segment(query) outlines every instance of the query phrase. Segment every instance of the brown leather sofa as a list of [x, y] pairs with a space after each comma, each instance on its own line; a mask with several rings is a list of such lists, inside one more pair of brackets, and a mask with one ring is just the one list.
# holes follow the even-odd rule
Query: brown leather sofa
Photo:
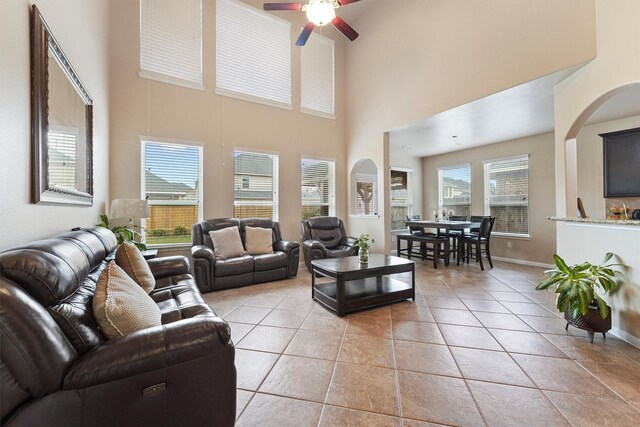
[[[299, 242], [282, 240], [279, 223], [268, 219], [249, 219], [221, 218], [206, 220], [192, 226], [192, 254], [194, 262], [194, 275], [200, 291], [205, 292], [237, 287], [257, 283], [286, 279], [297, 275], [299, 259]], [[213, 244], [208, 232], [234, 226], [239, 228], [240, 237], [245, 248], [245, 226], [272, 228], [273, 254], [251, 255], [246, 254], [240, 257], [223, 259], [214, 255]]]
[[303, 243], [304, 259], [307, 269], [311, 272], [311, 261], [317, 259], [336, 258], [350, 256], [358, 255], [358, 247], [353, 245], [357, 242], [356, 238], [347, 236], [343, 221], [336, 217], [312, 217], [301, 222], [301, 231]]
[[234, 351], [228, 324], [216, 315], [203, 300], [189, 272], [188, 260], [184, 257], [160, 258], [148, 261], [157, 283], [150, 295], [160, 307], [163, 325], [138, 331], [109, 341], [103, 336], [93, 316], [92, 301], [97, 279], [114, 254], [116, 239], [112, 232], [104, 227], [69, 232], [47, 240], [37, 241], [0, 254], [0, 371], [1, 377], [0, 402], [0, 423], [4, 426], [173, 426], [183, 425], [234, 426], [236, 412], [236, 372], [234, 364]]

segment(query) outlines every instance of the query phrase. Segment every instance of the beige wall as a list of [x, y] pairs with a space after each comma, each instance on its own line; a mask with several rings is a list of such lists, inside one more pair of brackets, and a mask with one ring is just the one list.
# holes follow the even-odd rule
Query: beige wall
[[[204, 146], [204, 218], [228, 217], [233, 215], [233, 148], [238, 147], [276, 152], [280, 155], [279, 218], [285, 239], [300, 240], [300, 159], [302, 155], [336, 159], [337, 214], [344, 218], [346, 198], [344, 120], [345, 115], [344, 44], [339, 35], [328, 27], [321, 30], [324, 35], [336, 38], [336, 121], [300, 113], [300, 48], [294, 45], [304, 18], [304, 14], [278, 13], [279, 17], [297, 19], [292, 26], [292, 111], [215, 95], [215, 0], [203, 0], [203, 68], [204, 92], [140, 78], [137, 74], [139, 67], [139, 9], [137, 0], [112, 2], [110, 13], [112, 38], [111, 89], [111, 189], [110, 198], [141, 197], [139, 135], [193, 141]], [[253, 0], [245, 2], [260, 7], [262, 2]]]
[[29, 30], [30, 2], [25, 0], [3, 0], [0, 5], [0, 86], [0, 203], [0, 251], [34, 239], [49, 237], [77, 226], [90, 226], [99, 221], [99, 214], [104, 211], [109, 189], [109, 135], [108, 26], [108, 2], [101, 0], [39, 0], [37, 5], [57, 40], [93, 99], [94, 187], [94, 205], [90, 207], [30, 204], [30, 87]]
[[[361, 157], [371, 157], [378, 165], [381, 190], [388, 186], [387, 170], [388, 162], [383, 133], [395, 127], [448, 109], [595, 57], [594, 0], [555, 1], [493, 0], [474, 2], [459, 0], [372, 1], [362, 15], [352, 24], [362, 36], [347, 47], [347, 108], [349, 112], [347, 134], [347, 170]], [[384, 215], [389, 200], [384, 199], [383, 217], [376, 221], [350, 220], [350, 233], [370, 232], [380, 243], [390, 233]], [[387, 241], [383, 246], [388, 253], [391, 243]]]
[[596, 0], [597, 57], [572, 75], [556, 86], [555, 95], [556, 173], [556, 180], [558, 184], [556, 195], [557, 216], [574, 215], [574, 207], [577, 194], [577, 181], [576, 176], [566, 171], [576, 169], [570, 164], [575, 154], [567, 150], [565, 141], [574, 139], [584, 124], [596, 109], [611, 96], [626, 86], [640, 82], [640, 2], [636, 0]]
[[585, 126], [580, 131], [576, 139], [577, 143], [577, 195], [581, 197], [588, 216], [594, 218], [606, 218], [603, 184], [603, 142], [599, 134], [640, 127], [640, 116], [633, 117]]
[[[423, 170], [424, 212], [431, 212], [438, 207], [438, 167], [471, 163], [471, 185], [472, 199], [471, 214], [476, 215], [484, 215], [484, 161], [527, 154], [529, 155], [529, 199], [530, 239], [496, 236], [492, 236], [491, 250], [492, 256], [548, 264], [553, 263], [552, 256], [556, 249], [555, 228], [551, 221], [546, 220], [546, 216], [552, 216], [555, 211], [555, 201], [553, 196], [554, 180], [554, 138], [552, 132], [529, 137], [458, 151], [451, 153], [423, 158]], [[507, 248], [507, 242], [511, 242], [511, 248]]]
[[[578, 189], [577, 176], [568, 172], [578, 168], [569, 164], [574, 157], [574, 153], [568, 151], [566, 141], [576, 137], [586, 121], [596, 109], [617, 91], [621, 90], [626, 86], [640, 82], [640, 2], [636, 0], [596, 0], [597, 58], [566, 79], [557, 86], [555, 96], [556, 158], [556, 210], [558, 216], [573, 215], [573, 208]], [[624, 233], [625, 227], [619, 232], [609, 232], [607, 228], [584, 225], [580, 228], [566, 224], [558, 224], [558, 254], [571, 263], [587, 261], [600, 262], [606, 252], [612, 251], [621, 255], [622, 261], [631, 267], [623, 289], [619, 294], [624, 297], [611, 301], [614, 312], [614, 327], [619, 328], [619, 335], [640, 346], [640, 258], [637, 251], [637, 232]], [[616, 238], [600, 238], [607, 233]], [[590, 242], [581, 245], [574, 242]]]

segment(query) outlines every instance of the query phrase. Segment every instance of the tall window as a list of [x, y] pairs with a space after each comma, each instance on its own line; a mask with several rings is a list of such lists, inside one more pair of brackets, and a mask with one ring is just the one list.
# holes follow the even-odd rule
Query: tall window
[[485, 188], [485, 214], [496, 217], [493, 232], [506, 234], [527, 236], [529, 232], [528, 182], [528, 155], [514, 158], [503, 159], [486, 162], [484, 166]]
[[235, 0], [216, 0], [216, 93], [291, 109], [291, 23]]
[[278, 155], [236, 150], [234, 154], [234, 218], [271, 218], [278, 221]]
[[375, 208], [377, 205], [377, 176], [369, 174], [356, 174], [356, 215], [377, 215], [377, 212]]
[[412, 214], [411, 182], [412, 172], [404, 169], [391, 169], [391, 187], [390, 191], [391, 203], [391, 230], [399, 230], [406, 229], [404, 224], [407, 216]]
[[471, 197], [471, 167], [469, 163], [465, 165], [451, 166], [438, 169], [439, 195], [439, 206], [448, 210], [452, 210], [456, 216], [460, 215], [470, 217]]
[[148, 78], [195, 88], [202, 89], [202, 49], [201, 0], [140, 0], [140, 76]]
[[334, 41], [326, 37], [312, 33], [304, 48], [301, 49], [301, 111], [306, 113], [317, 114], [334, 119]]
[[301, 189], [302, 219], [304, 220], [314, 216], [335, 216], [335, 162], [331, 161], [302, 158], [301, 163]]
[[142, 140], [142, 186], [143, 192], [142, 197], [148, 199], [150, 206], [151, 216], [146, 222], [145, 228], [146, 244], [178, 244], [191, 242], [191, 226], [202, 220], [202, 147], [197, 146]]

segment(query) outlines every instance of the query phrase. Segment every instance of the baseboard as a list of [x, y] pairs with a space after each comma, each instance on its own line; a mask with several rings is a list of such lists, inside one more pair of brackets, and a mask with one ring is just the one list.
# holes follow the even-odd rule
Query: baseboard
[[548, 268], [555, 268], [555, 265], [525, 260], [508, 258], [495, 256], [492, 256], [492, 260], [493, 260], [512, 263], [517, 264], [532, 266]]
[[634, 336], [616, 327], [617, 328], [612, 328], [609, 332], [609, 333], [626, 342], [634, 346], [635, 347], [640, 349], [640, 338]]

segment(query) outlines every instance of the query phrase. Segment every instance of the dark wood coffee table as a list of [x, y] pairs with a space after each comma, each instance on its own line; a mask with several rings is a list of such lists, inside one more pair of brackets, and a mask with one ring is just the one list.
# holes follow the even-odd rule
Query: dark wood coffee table
[[[357, 256], [317, 260], [311, 261], [312, 269], [312, 298], [339, 316], [343, 316], [347, 313], [400, 301], [411, 298], [415, 301], [415, 262], [397, 257], [378, 254], [369, 255], [369, 262], [365, 264], [360, 264]], [[411, 272], [411, 284], [390, 277], [388, 275]], [[335, 279], [335, 281], [316, 284], [316, 273]]]

